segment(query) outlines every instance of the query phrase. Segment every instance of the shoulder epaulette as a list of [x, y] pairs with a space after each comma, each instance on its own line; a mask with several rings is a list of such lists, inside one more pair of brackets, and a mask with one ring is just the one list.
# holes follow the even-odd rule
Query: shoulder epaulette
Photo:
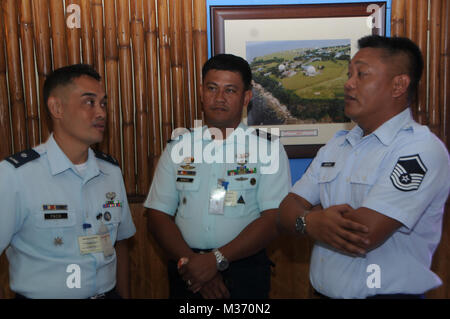
[[96, 157], [103, 160], [108, 162], [114, 165], [119, 166], [119, 162], [113, 157], [112, 156], [97, 150], [94, 150], [95, 154]]
[[271, 141], [272, 137], [271, 134], [266, 131], [262, 130], [261, 132], [260, 129], [256, 129], [255, 132], [258, 137], [266, 138], [267, 140]]
[[13, 165], [17, 168], [23, 165], [40, 157], [39, 153], [32, 149], [28, 149], [17, 153], [6, 158], [6, 161], [10, 162]]

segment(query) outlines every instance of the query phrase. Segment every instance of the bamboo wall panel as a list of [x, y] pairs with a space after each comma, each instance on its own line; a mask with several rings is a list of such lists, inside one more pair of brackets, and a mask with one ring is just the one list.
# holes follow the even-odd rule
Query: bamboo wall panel
[[195, 70], [194, 57], [193, 34], [193, 14], [192, 3], [189, 1], [182, 1], [183, 22], [182, 25], [183, 29], [185, 61], [184, 62], [184, 85], [185, 83], [184, 92], [184, 105], [186, 117], [186, 127], [191, 129], [194, 125], [194, 122], [196, 118], [195, 85]]
[[124, 176], [126, 189], [129, 194], [136, 194], [135, 173], [135, 157], [134, 120], [133, 90], [132, 79], [132, 71], [130, 39], [130, 21], [128, 0], [120, 0], [115, 3], [117, 3], [117, 19], [119, 55], [120, 89], [121, 99], [122, 119], [123, 141], [123, 165], [122, 169]]
[[[404, 1], [394, 0], [392, 4], [392, 36], [408, 36], [420, 47], [424, 57], [425, 67], [419, 87], [417, 102], [413, 107], [413, 112], [418, 122], [429, 126], [431, 130], [449, 146], [448, 135], [448, 115], [450, 104], [449, 98], [450, 94], [449, 81], [450, 66], [449, 61], [449, 50], [450, 24], [449, 4], [447, 0], [426, 0]], [[450, 298], [450, 249], [449, 245], [450, 227], [449, 207], [447, 201], [446, 212], [444, 216], [442, 239], [433, 259], [432, 268], [443, 281], [443, 286], [428, 293], [426, 297], [435, 298]], [[430, 20], [428, 20], [428, 10], [430, 14]], [[427, 70], [429, 70], [429, 76], [427, 79]], [[427, 57], [429, 57], [429, 64], [427, 64]]]
[[[43, 0], [32, 1], [33, 23], [34, 31], [35, 51], [37, 63], [38, 78], [39, 84], [39, 93], [43, 92], [43, 87], [45, 79], [50, 73], [52, 69], [51, 47], [50, 42], [50, 30], [48, 21], [44, 18], [49, 15], [49, 9], [48, 2]], [[46, 140], [48, 138], [51, 126], [43, 99], [43, 95], [40, 93], [39, 104], [41, 131], [41, 142]]]
[[[427, 45], [428, 17], [428, 0], [418, 0], [417, 11], [416, 9], [417, 14], [416, 43], [419, 47], [421, 49], [424, 61], [427, 61], [428, 54]], [[416, 120], [420, 123], [424, 125], [428, 125], [427, 108], [427, 77], [428, 65], [425, 63], [423, 72], [421, 80], [419, 84], [417, 101], [416, 108], [413, 108], [416, 116]]]
[[20, 8], [20, 20], [21, 42], [22, 50], [23, 70], [25, 101], [27, 106], [26, 111], [26, 123], [29, 141], [29, 145], [34, 146], [38, 145], [40, 143], [39, 122], [38, 104], [36, 80], [35, 69], [34, 46], [33, 41], [32, 16], [31, 5], [31, 0], [19, 0]]
[[27, 147], [27, 141], [25, 113], [25, 108], [23, 94], [22, 82], [21, 73], [22, 75], [21, 67], [19, 41], [19, 34], [17, 21], [18, 17], [17, 12], [17, 0], [5, 0], [2, 2], [3, 8], [5, 33], [7, 58], [9, 92], [11, 108], [13, 139], [14, 150], [21, 150]]
[[66, 27], [65, 19], [65, 15], [60, 13], [64, 12], [63, 2], [59, 0], [50, 0], [50, 17], [52, 28], [51, 27], [52, 36], [53, 48], [54, 46], [53, 55], [53, 65], [55, 69], [62, 67], [68, 64], [67, 46], [65, 29]]
[[93, 37], [92, 22], [91, 15], [92, 11], [91, 4], [91, 0], [80, 0], [81, 18], [80, 16], [81, 22], [81, 36], [82, 46], [81, 44], [82, 52], [82, 59], [83, 63], [87, 64], [94, 65], [94, 56]]
[[[10, 116], [8, 96], [7, 79], [7, 73], [6, 75], [7, 68], [6, 64], [7, 64], [5, 53], [5, 48], [4, 27], [0, 28], [0, 137], [1, 141], [0, 154], [0, 159], [2, 159], [9, 155], [12, 151], [12, 142], [11, 133]], [[0, 25], [3, 26], [4, 25], [3, 13], [3, 9], [0, 4]]]
[[[66, 23], [66, 30], [68, 53], [68, 64], [74, 64], [81, 63], [80, 40], [80, 28], [76, 27], [69, 27]], [[75, 10], [69, 11], [70, 15], [66, 17], [74, 19], [76, 23], [80, 22], [81, 17], [77, 13], [82, 11], [78, 9], [73, 9]], [[72, 5], [76, 5], [80, 7], [80, 0], [70, 0], [66, 2], [69, 8]]]
[[158, 50], [157, 46], [158, 34], [156, 23], [156, 7], [154, 1], [144, 1], [144, 25], [146, 45], [147, 84], [147, 91], [156, 93], [147, 95], [148, 108], [149, 136], [149, 158], [150, 172], [149, 176], [152, 176], [161, 152], [160, 111], [159, 94], [157, 94], [158, 90]]
[[137, 194], [143, 196], [149, 191], [149, 178], [148, 135], [148, 112], [145, 64], [145, 41], [143, 21], [143, 15], [144, 9], [142, 0], [131, 1], [132, 20], [131, 18], [133, 51], [134, 69], [135, 97], [136, 121], [136, 147], [139, 151], [136, 153], [137, 161]]
[[159, 61], [160, 75], [161, 97], [162, 128], [163, 145], [165, 146], [171, 135], [172, 127], [171, 83], [170, 78], [170, 41], [168, 11], [168, 5], [167, 0], [157, 0], [158, 8], [157, 7], [158, 17], [159, 41]]
[[117, 45], [117, 32], [115, 15], [116, 9], [114, 0], [106, 0], [104, 5], [105, 27], [105, 49], [106, 77], [108, 102], [107, 123], [108, 121], [107, 134], [105, 137], [107, 141], [109, 153], [119, 161], [119, 163], [122, 163], [122, 151], [121, 144], [117, 141], [121, 141], [120, 112], [119, 79], [119, 49]]
[[202, 110], [200, 98], [200, 89], [202, 81], [201, 73], [202, 66], [206, 61], [208, 56], [207, 39], [207, 15], [206, 8], [204, 0], [193, 0], [194, 10], [194, 29], [193, 34], [194, 40], [196, 79], [197, 100], [197, 104], [196, 108], [197, 112], [196, 118], [199, 119], [203, 118], [201, 109]]

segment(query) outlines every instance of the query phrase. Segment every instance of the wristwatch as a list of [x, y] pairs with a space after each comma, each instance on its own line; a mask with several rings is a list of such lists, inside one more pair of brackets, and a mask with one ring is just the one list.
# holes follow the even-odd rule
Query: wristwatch
[[295, 228], [296, 232], [302, 235], [305, 235], [306, 231], [306, 222], [305, 218], [306, 214], [302, 215], [304, 216], [300, 216], [296, 218]]
[[223, 271], [227, 269], [229, 265], [229, 263], [225, 256], [224, 256], [217, 248], [212, 251], [215, 256], [217, 265], [217, 269], [220, 271]]

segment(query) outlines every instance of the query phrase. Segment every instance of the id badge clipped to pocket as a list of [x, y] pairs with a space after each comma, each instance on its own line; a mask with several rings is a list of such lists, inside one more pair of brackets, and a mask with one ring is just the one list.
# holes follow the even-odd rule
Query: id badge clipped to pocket
[[223, 215], [224, 213], [224, 206], [226, 193], [226, 189], [223, 184], [223, 180], [219, 179], [217, 187], [211, 191], [211, 193], [209, 203], [209, 213], [215, 215]]

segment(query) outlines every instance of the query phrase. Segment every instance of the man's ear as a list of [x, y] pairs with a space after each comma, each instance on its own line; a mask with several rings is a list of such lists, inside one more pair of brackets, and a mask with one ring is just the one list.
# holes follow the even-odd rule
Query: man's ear
[[393, 80], [392, 96], [396, 98], [402, 96], [403, 94], [407, 94], [408, 89], [411, 81], [409, 76], [405, 74], [401, 74], [394, 77]]
[[247, 107], [250, 102], [252, 98], [252, 90], [250, 87], [250, 89], [244, 92], [244, 107]]
[[54, 96], [50, 96], [48, 99], [47, 103], [49, 112], [51, 117], [57, 119], [61, 118], [63, 114], [63, 107], [62, 102], [60, 98]]

